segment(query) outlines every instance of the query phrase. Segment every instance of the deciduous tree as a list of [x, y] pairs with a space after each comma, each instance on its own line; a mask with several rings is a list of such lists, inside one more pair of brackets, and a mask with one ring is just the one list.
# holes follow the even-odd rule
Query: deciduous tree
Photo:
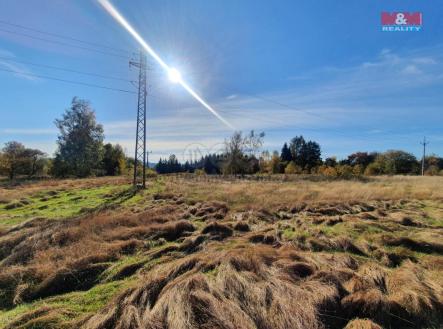
[[88, 101], [83, 100], [76, 97], [72, 101], [71, 107], [65, 111], [61, 119], [55, 120], [55, 123], [60, 132], [58, 139], [58, 148], [53, 165], [53, 173], [57, 176], [69, 176], [85, 177], [94, 173], [95, 170], [99, 168], [103, 157], [103, 127], [96, 122], [95, 114]]
[[15, 141], [11, 141], [6, 143], [2, 150], [2, 155], [1, 168], [4, 173], [6, 173], [9, 179], [14, 179], [19, 172], [21, 168], [23, 168], [25, 160], [25, 146], [21, 143]]
[[235, 132], [229, 139], [225, 141], [225, 159], [223, 169], [224, 174], [240, 174], [255, 173], [260, 169], [258, 161], [255, 155], [263, 143], [264, 133], [257, 134], [251, 130], [250, 134], [244, 137], [241, 132]]
[[390, 150], [377, 156], [375, 162], [381, 169], [383, 174], [417, 174], [419, 171], [419, 164], [415, 156], [410, 153], [404, 151], [398, 150]]
[[114, 146], [109, 143], [104, 145], [103, 167], [105, 175], [114, 176], [123, 174], [125, 170], [126, 166], [126, 157], [123, 150], [121, 146], [117, 144]]
[[18, 175], [26, 175], [30, 177], [43, 173], [43, 169], [47, 162], [47, 159], [44, 159], [45, 153], [37, 149], [26, 148], [23, 144], [15, 141], [11, 141], [6, 143], [0, 155], [0, 173], [7, 175], [10, 179], [14, 179]]

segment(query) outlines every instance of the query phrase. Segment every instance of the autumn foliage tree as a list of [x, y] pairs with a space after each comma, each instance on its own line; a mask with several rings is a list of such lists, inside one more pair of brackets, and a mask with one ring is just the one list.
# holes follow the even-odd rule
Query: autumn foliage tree
[[259, 172], [259, 162], [256, 156], [256, 154], [263, 144], [264, 133], [256, 134], [253, 130], [248, 134], [243, 136], [242, 132], [235, 132], [229, 139], [225, 141], [225, 147], [223, 169], [223, 174], [249, 174]]
[[104, 144], [104, 153], [102, 162], [104, 174], [110, 176], [120, 175], [124, 173], [126, 166], [126, 157], [123, 150], [121, 146], [117, 144], [115, 146], [110, 143]]
[[44, 161], [45, 153], [37, 149], [26, 148], [23, 144], [15, 141], [10, 141], [5, 144], [0, 155], [0, 174], [6, 174], [10, 179], [14, 179], [18, 175], [26, 175], [29, 177], [35, 176], [43, 173]]

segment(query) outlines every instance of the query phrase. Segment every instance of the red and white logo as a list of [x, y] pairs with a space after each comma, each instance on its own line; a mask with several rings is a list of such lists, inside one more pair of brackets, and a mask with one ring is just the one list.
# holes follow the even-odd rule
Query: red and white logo
[[392, 32], [396, 32], [398, 31], [402, 32], [407, 31], [420, 31], [422, 28], [422, 13], [420, 12], [408, 13], [410, 12], [382, 12], [381, 17], [382, 31]]

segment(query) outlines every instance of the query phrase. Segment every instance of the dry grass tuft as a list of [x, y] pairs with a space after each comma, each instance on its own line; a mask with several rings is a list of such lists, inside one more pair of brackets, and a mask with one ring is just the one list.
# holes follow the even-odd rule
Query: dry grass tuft
[[349, 322], [344, 329], [383, 329], [382, 327], [368, 319], [356, 319]]
[[203, 234], [208, 234], [210, 235], [212, 239], [222, 240], [230, 236], [232, 236], [233, 232], [233, 229], [226, 225], [215, 222], [212, 222], [206, 226], [202, 231]]
[[315, 270], [314, 269], [312, 265], [306, 263], [300, 262], [294, 262], [288, 264], [284, 266], [285, 271], [294, 279], [301, 278], [305, 278], [313, 274]]
[[443, 307], [443, 299], [442, 288], [429, 279], [424, 271], [411, 262], [405, 262], [401, 267], [389, 272], [375, 264], [369, 264], [360, 268], [359, 273], [344, 284], [345, 288], [351, 293], [340, 301], [347, 317], [365, 317], [373, 319], [378, 323], [388, 326], [407, 328], [414, 328], [441, 319]]
[[309, 250], [315, 251], [340, 251], [349, 252], [357, 255], [364, 256], [366, 255], [362, 249], [352, 242], [352, 240], [346, 237], [340, 237], [332, 239], [325, 237], [317, 237], [313, 238], [308, 238], [307, 243]]
[[258, 233], [259, 234], [254, 234], [249, 237], [249, 241], [253, 243], [260, 243], [265, 244], [278, 246], [279, 245], [278, 238], [274, 235], [270, 234], [266, 234]]
[[443, 254], [443, 244], [427, 241], [421, 241], [417, 240], [407, 237], [393, 237], [387, 236], [382, 239], [383, 243], [388, 246], [401, 246], [409, 249], [415, 251], [425, 253], [434, 253]]
[[63, 325], [62, 320], [68, 313], [59, 309], [52, 308], [48, 306], [44, 306], [38, 309], [26, 313], [7, 325], [4, 329], [37, 329], [41, 328], [50, 329], [67, 329], [70, 327], [67, 325]]
[[406, 226], [411, 226], [415, 227], [420, 226], [420, 223], [415, 222], [414, 220], [409, 217], [403, 217], [400, 222], [401, 225]]
[[119, 259], [122, 255], [133, 254], [137, 249], [146, 248], [146, 239], [153, 241], [175, 241], [192, 233], [196, 229], [189, 221], [181, 220], [176, 220], [181, 209], [164, 205], [136, 214], [125, 212], [117, 213], [108, 211], [95, 215], [64, 221], [42, 221], [38, 223], [24, 225], [19, 229], [10, 230], [10, 233], [0, 238], [0, 289], [5, 292], [0, 295], [0, 307], [7, 308], [20, 303], [72, 291], [89, 289], [96, 284], [101, 273], [107, 269], [112, 261]]
[[190, 213], [195, 216], [199, 217], [203, 220], [210, 220], [208, 219], [216, 220], [220, 220], [224, 218], [228, 212], [228, 208], [226, 204], [222, 202], [212, 201], [210, 202], [200, 203], [195, 205], [190, 209]]
[[97, 283], [97, 279], [102, 272], [108, 268], [109, 264], [96, 264], [92, 263], [73, 269], [63, 268], [58, 270], [47, 277], [30, 292], [30, 296], [20, 299], [25, 300], [33, 300], [76, 290], [87, 290]]
[[392, 312], [416, 324], [431, 318], [443, 318], [443, 287], [435, 284], [426, 274], [422, 269], [412, 262], [409, 261], [404, 263], [401, 267], [395, 270], [387, 279], [387, 288], [391, 305]]
[[234, 225], [234, 229], [237, 231], [243, 232], [247, 232], [250, 231], [250, 227], [248, 223], [244, 222], [238, 222]]
[[[280, 254], [270, 247], [258, 246], [247, 250], [236, 250], [229, 253], [213, 253], [207, 256], [190, 256], [153, 271], [142, 281], [146, 282], [137, 288], [129, 289], [120, 296], [105, 310], [90, 319], [83, 327], [92, 329], [107, 328], [125, 329], [154, 328], [292, 328], [316, 329], [323, 328], [320, 312], [331, 305], [338, 305], [339, 293], [335, 286], [318, 280], [302, 280], [307, 278], [313, 269], [310, 265], [301, 263], [288, 267], [281, 266], [281, 261], [291, 261], [286, 258], [287, 253]], [[204, 274], [209, 270], [214, 273], [209, 276]]]

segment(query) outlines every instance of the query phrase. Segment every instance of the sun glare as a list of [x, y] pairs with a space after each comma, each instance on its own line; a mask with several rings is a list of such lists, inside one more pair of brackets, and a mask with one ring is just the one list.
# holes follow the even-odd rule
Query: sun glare
[[174, 68], [170, 68], [168, 72], [169, 80], [174, 83], [180, 83], [182, 80], [181, 74], [178, 70]]
[[108, 0], [97, 0], [108, 13], [131, 34], [134, 38], [160, 65], [167, 73], [172, 82], [178, 83], [193, 97], [210, 112], [215, 116], [222, 122], [231, 129], [235, 128], [225, 119], [210, 105], [191, 88], [182, 78], [179, 72], [175, 69], [169, 67], [163, 60], [150, 46]]

